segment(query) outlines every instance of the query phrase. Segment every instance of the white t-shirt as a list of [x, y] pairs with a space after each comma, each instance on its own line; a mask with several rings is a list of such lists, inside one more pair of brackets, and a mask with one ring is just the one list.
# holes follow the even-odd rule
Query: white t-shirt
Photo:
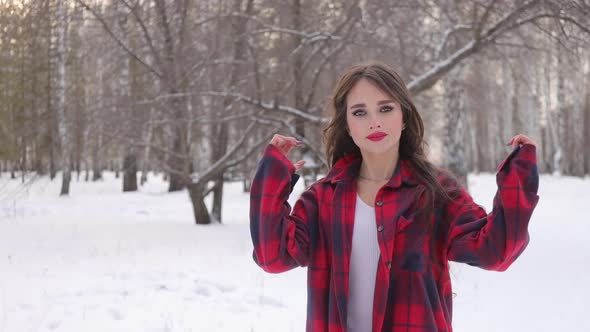
[[378, 262], [380, 253], [377, 236], [378, 235], [374, 208], [366, 204], [357, 194], [352, 241], [352, 248], [350, 260], [349, 283], [349, 292], [347, 304], [347, 332], [363, 332], [372, 331], [373, 306], [374, 292]]

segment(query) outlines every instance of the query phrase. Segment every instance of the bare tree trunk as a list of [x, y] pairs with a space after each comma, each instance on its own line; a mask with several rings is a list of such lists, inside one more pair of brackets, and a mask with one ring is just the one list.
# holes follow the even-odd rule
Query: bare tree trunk
[[[125, 120], [127, 134], [123, 149], [123, 175], [122, 179], [123, 183], [123, 192], [137, 191], [137, 152], [135, 146], [136, 143], [131, 140], [137, 136], [137, 129], [135, 124], [139, 120], [134, 118], [135, 112], [132, 111], [134, 107], [131, 103], [131, 90], [130, 57], [124, 50], [119, 50], [119, 61], [121, 61], [121, 70], [119, 78], [119, 100], [122, 107], [122, 116]], [[117, 4], [117, 13], [119, 26], [122, 36], [122, 40], [125, 44], [129, 44], [130, 39], [128, 35], [127, 17], [131, 14], [121, 4]]]
[[556, 166], [553, 160], [557, 144], [554, 138], [552, 120], [551, 115], [553, 111], [551, 100], [551, 97], [553, 93], [551, 85], [552, 80], [553, 54], [550, 45], [547, 46], [548, 50], [544, 57], [544, 63], [542, 67], [544, 68], [544, 75], [543, 79], [545, 91], [544, 96], [544, 100], [545, 108], [544, 108], [541, 120], [542, 143], [543, 155], [543, 162], [545, 166], [545, 172], [554, 173], [556, 169]]
[[[233, 46], [234, 50], [233, 59], [238, 63], [233, 65], [230, 75], [228, 85], [231, 89], [236, 88], [240, 73], [240, 63], [246, 58], [247, 42], [244, 36], [240, 38], [236, 38], [235, 42]], [[224, 175], [222, 172], [215, 180], [215, 186], [213, 190], [213, 197], [212, 216], [214, 220], [221, 223], [222, 219], [221, 210], [222, 212], [223, 189], [224, 181], [223, 179]], [[228, 122], [221, 122], [218, 126], [216, 144], [213, 148], [213, 154], [212, 162], [216, 161], [220, 158], [227, 152], [228, 138]], [[247, 19], [240, 17], [233, 18], [232, 31], [232, 36], [241, 36], [246, 29]], [[250, 15], [253, 9], [253, 0], [247, 0], [245, 11], [245, 15]], [[234, 0], [234, 12], [242, 12], [242, 0]], [[225, 97], [223, 104], [223, 115], [233, 100]]]
[[205, 189], [193, 183], [188, 185], [188, 189], [191, 200], [196, 224], [206, 225], [211, 223], [211, 219], [209, 214], [208, 209], [204, 201], [205, 198], [203, 194]]
[[17, 163], [13, 161], [11, 164], [11, 174], [10, 178], [12, 179], [16, 179], [16, 168]]
[[104, 87], [103, 74], [104, 70], [103, 63], [103, 58], [99, 55], [97, 59], [97, 108], [93, 112], [94, 123], [91, 124], [95, 132], [91, 154], [92, 173], [92, 181], [102, 180], [103, 176], [102, 175], [101, 158], [100, 151], [102, 150], [103, 136], [103, 118], [102, 114], [104, 111], [103, 99], [104, 101]]
[[476, 115], [474, 111], [470, 109], [469, 112], [465, 112], [466, 119], [465, 121], [466, 125], [465, 130], [465, 144], [469, 152], [468, 157], [469, 162], [467, 168], [472, 170], [476, 173], [479, 173], [478, 164], [479, 166], [478, 156], [479, 158], [478, 149], [478, 140], [477, 138], [478, 134], [476, 130]]
[[557, 134], [556, 149], [554, 157], [555, 172], [560, 175], [564, 174], [565, 168], [565, 158], [564, 158], [566, 134], [566, 117], [567, 107], [565, 97], [565, 76], [563, 58], [564, 56], [562, 48], [557, 42], [557, 111], [558, 109], [557, 118]]
[[[172, 124], [171, 152], [168, 156], [167, 161], [167, 166], [169, 170], [174, 170], [169, 172], [169, 192], [183, 190], [186, 185], [186, 180], [183, 175], [188, 175], [188, 156], [186, 146], [186, 126], [185, 105], [182, 101], [184, 97], [171, 97], [168, 105], [171, 111], [169, 116]], [[167, 86], [166, 92], [172, 96], [186, 93], [179, 88], [178, 74], [177, 71], [180, 63], [177, 63], [177, 54], [171, 28], [171, 21], [168, 16], [166, 8], [166, 2], [162, 0], [155, 0], [155, 6], [160, 23], [160, 27], [163, 35], [164, 71], [164, 85]], [[172, 20], [176, 17], [177, 13], [175, 13]]]
[[69, 189], [71, 178], [71, 172], [72, 142], [70, 138], [70, 133], [68, 127], [68, 119], [66, 109], [66, 56], [67, 58], [66, 49], [67, 42], [66, 37], [67, 13], [66, 0], [57, 0], [57, 18], [56, 16], [57, 49], [56, 60], [57, 58], [56, 83], [55, 89], [56, 97], [56, 102], [55, 107], [57, 111], [57, 116], [59, 132], [59, 137], [61, 145], [62, 184], [60, 195], [69, 195]]
[[[583, 107], [583, 132], [584, 134], [582, 147], [588, 149], [590, 146], [590, 75], [587, 75], [586, 89], [584, 106]], [[583, 175], [590, 175], [590, 154], [587, 149], [583, 156]]]
[[153, 131], [152, 121], [154, 120], [154, 108], [150, 106], [149, 119], [145, 129], [144, 140], [145, 144], [142, 165], [142, 172], [140, 182], [141, 186], [146, 183], [148, 178], [147, 174], [149, 170], [150, 150], [150, 146], [152, 141]]
[[[183, 143], [184, 141], [182, 133], [180, 131], [185, 129], [179, 129], [183, 127], [181, 124], [177, 124], [172, 133], [172, 153], [169, 154], [167, 161], [167, 167], [175, 171], [169, 173], [169, 185], [168, 192], [178, 191], [182, 190], [186, 185], [179, 173], [188, 173], [188, 171], [185, 172], [183, 165], [184, 163], [184, 159], [178, 156], [184, 155]], [[179, 107], [177, 103], [173, 103], [174, 107]], [[177, 110], [176, 114], [180, 113]]]
[[512, 122], [513, 134], [523, 133], [523, 128], [521, 112], [520, 108], [519, 99], [520, 81], [518, 76], [517, 69], [512, 65], [510, 66], [512, 85], [511, 101], [512, 117]]
[[[475, 157], [476, 163], [474, 166], [478, 172], [483, 172], [490, 171], [490, 156], [492, 155], [490, 152], [490, 143], [492, 141], [490, 135], [490, 121], [488, 120], [489, 114], [486, 109], [487, 108], [479, 107], [475, 104], [469, 107], [469, 111], [473, 113], [475, 117], [475, 132], [477, 133], [476, 140], [475, 153], [478, 157]], [[479, 63], [479, 61], [475, 61], [472, 68], [475, 86], [479, 87], [477, 95], [474, 97], [479, 98], [487, 100], [486, 101], [485, 105], [488, 105], [487, 101], [488, 87], [485, 85], [486, 67]]]
[[[41, 119], [41, 107], [38, 103], [37, 98], [32, 98], [33, 126], [37, 129], [33, 135], [33, 170], [39, 175], [46, 175], [46, 170], [43, 163], [43, 143], [41, 134], [43, 121]], [[32, 89], [33, 93], [37, 93], [40, 91], [37, 91], [39, 87], [38, 82], [38, 76], [33, 74], [32, 79]]]
[[[54, 66], [55, 50], [54, 52], [55, 43], [49, 41], [47, 49], [47, 68], [46, 97], [47, 95], [46, 104], [46, 111], [48, 115], [48, 139], [49, 161], [48, 167], [50, 179], [53, 180], [56, 176], [57, 169], [56, 165], [57, 141], [58, 134], [57, 133], [57, 112], [53, 104], [53, 93], [52, 89], [54, 82]], [[50, 22], [47, 29], [50, 31], [50, 35], [53, 35], [52, 22], [54, 18], [50, 15]]]
[[463, 68], [456, 68], [447, 75], [444, 80], [445, 86], [445, 127], [445, 132], [443, 148], [444, 167], [448, 169], [454, 173], [463, 186], [467, 187], [467, 167], [465, 155], [465, 124], [466, 120], [463, 99], [463, 90], [461, 85], [463, 73]]
[[123, 191], [126, 192], [133, 191], [137, 191], [137, 159], [135, 153], [129, 153], [129, 151], [125, 154], [123, 162]]

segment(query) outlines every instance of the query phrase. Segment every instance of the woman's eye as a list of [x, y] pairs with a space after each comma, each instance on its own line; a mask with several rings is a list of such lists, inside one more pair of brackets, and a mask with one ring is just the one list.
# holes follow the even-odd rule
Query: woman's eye
[[393, 109], [394, 108], [390, 106], [386, 106], [381, 109], [382, 110], [386, 112], [392, 111]]
[[354, 116], [358, 116], [360, 112], [364, 112], [363, 113], [365, 112], [362, 110], [357, 110], [359, 111], [355, 111], [352, 113]]

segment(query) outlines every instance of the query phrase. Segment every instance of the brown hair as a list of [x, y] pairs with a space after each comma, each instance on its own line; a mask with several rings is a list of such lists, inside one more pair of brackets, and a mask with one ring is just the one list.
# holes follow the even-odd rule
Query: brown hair
[[410, 161], [418, 182], [424, 185], [426, 197], [425, 205], [421, 207], [420, 213], [434, 213], [434, 199], [450, 200], [449, 194], [437, 180], [437, 168], [429, 162], [425, 154], [424, 128], [422, 119], [413, 102], [409, 91], [400, 76], [389, 66], [380, 62], [370, 62], [365, 64], [360, 64], [349, 67], [341, 76], [336, 85], [329, 105], [334, 114], [327, 127], [323, 129], [323, 137], [326, 149], [326, 155], [330, 169], [342, 157], [349, 154], [360, 155], [360, 150], [347, 132], [346, 101], [348, 93], [357, 82], [363, 78], [375, 83], [378, 87], [398, 101], [401, 105], [405, 127], [401, 134], [399, 148], [399, 159], [405, 159]]

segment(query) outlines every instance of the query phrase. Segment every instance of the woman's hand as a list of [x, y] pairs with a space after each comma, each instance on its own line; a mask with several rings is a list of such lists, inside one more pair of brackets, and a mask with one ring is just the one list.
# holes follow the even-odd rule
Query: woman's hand
[[533, 140], [526, 136], [521, 134], [519, 134], [515, 136], [507, 143], [507, 145], [511, 145], [514, 147], [518, 147], [519, 145], [530, 144], [534, 146], [536, 146], [535, 142]]
[[[295, 137], [288, 137], [277, 134], [275, 134], [271, 140], [270, 144], [275, 145], [273, 146], [277, 147], [286, 157], [293, 147], [301, 146], [303, 143], [302, 141], [298, 141]], [[302, 169], [305, 162], [303, 159], [294, 163], [295, 171]]]

